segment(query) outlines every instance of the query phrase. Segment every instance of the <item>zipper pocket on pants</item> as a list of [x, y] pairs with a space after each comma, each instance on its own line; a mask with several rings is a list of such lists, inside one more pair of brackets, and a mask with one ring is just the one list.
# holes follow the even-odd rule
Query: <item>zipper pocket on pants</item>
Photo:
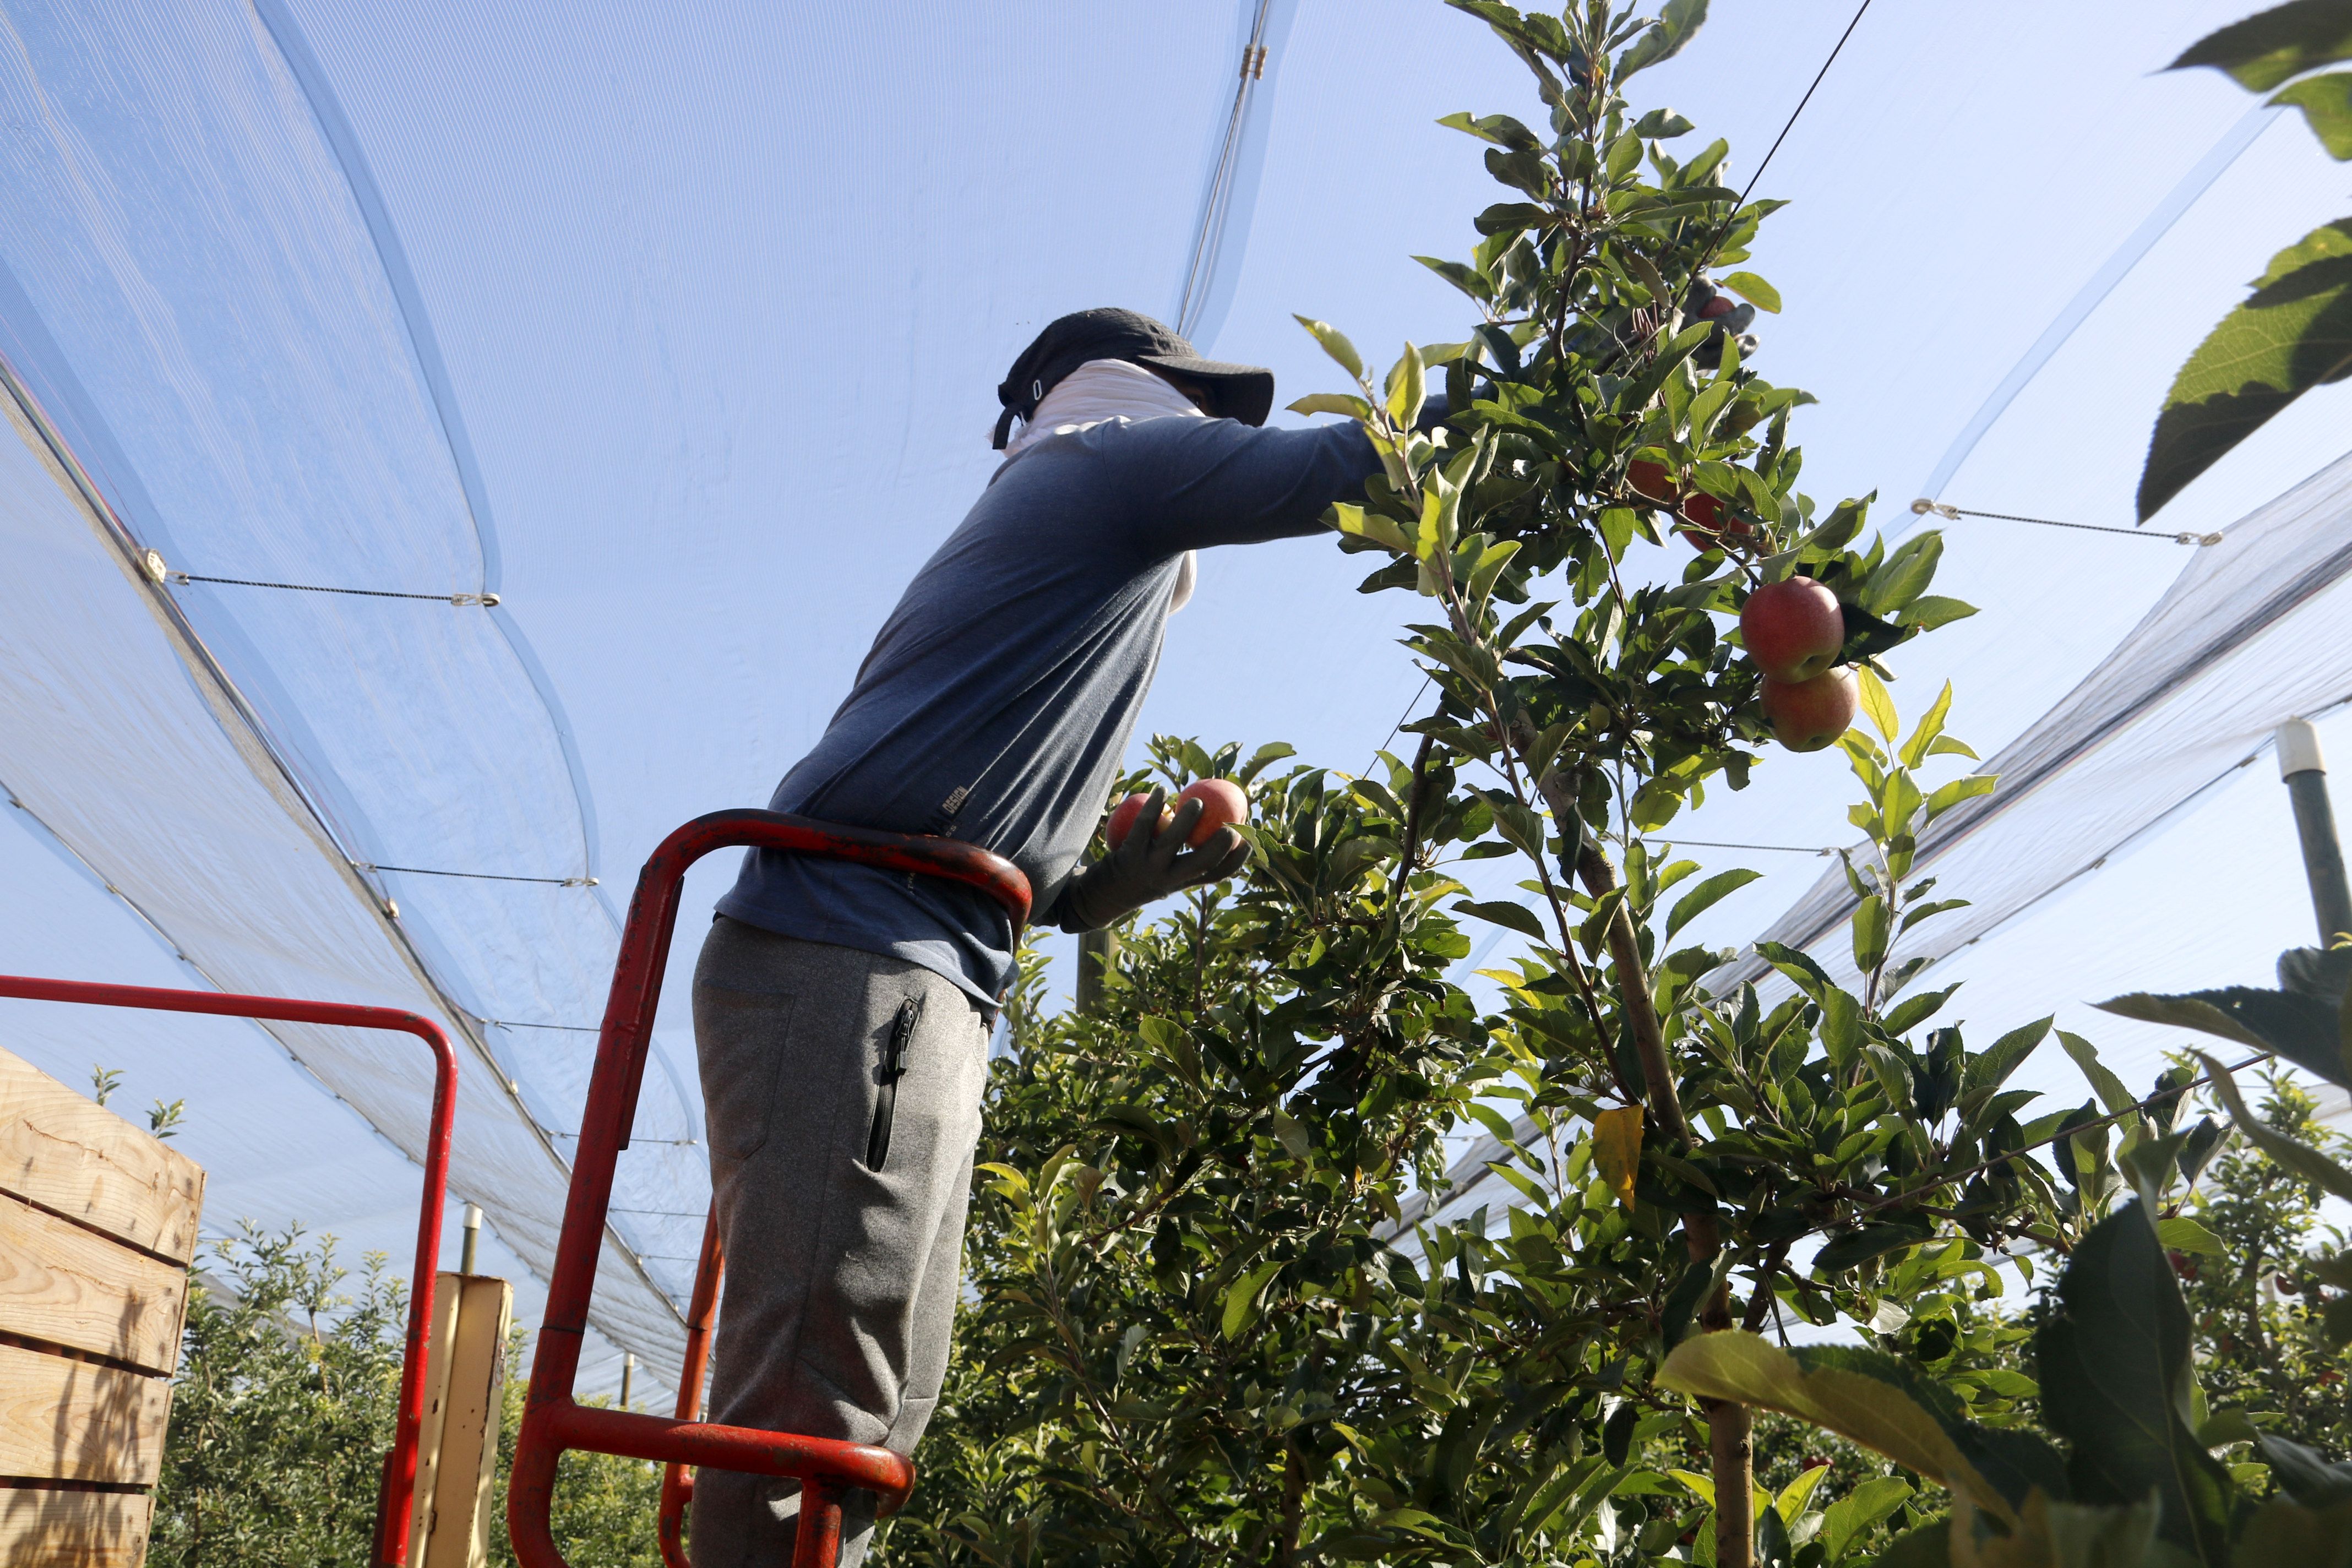
[[908, 1049], [919, 1013], [919, 1004], [910, 997], [901, 1003], [880, 1063], [880, 1085], [865, 1161], [870, 1171], [880, 1172], [886, 1163], [889, 1148], [898, 1079], [906, 1070]]

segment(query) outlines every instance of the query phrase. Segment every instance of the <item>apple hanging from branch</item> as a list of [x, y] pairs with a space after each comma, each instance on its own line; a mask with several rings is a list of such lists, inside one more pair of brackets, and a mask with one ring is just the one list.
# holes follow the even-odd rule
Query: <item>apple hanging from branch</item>
[[1835, 593], [1810, 577], [1795, 576], [1761, 585], [1750, 594], [1739, 615], [1740, 631], [1748, 654], [1766, 677], [1784, 682], [1804, 682], [1821, 674], [1839, 661], [1846, 638], [1843, 611]]
[[1859, 685], [1853, 668], [1840, 665], [1802, 681], [1778, 680], [1768, 675], [1761, 683], [1761, 705], [1780, 745], [1795, 752], [1815, 752], [1834, 743], [1851, 727], [1858, 710]]

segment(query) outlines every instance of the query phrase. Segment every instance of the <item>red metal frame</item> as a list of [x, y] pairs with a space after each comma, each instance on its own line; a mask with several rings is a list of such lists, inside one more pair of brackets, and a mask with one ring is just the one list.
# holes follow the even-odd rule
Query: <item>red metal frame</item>
[[[698, 1422], [701, 1414], [701, 1392], [707, 1370], [723, 1268], [723, 1254], [714, 1205], [708, 1216], [688, 1314], [687, 1342], [675, 1409], [677, 1420]], [[691, 1568], [683, 1540], [684, 1521], [694, 1492], [694, 1478], [683, 1464], [673, 1462], [665, 1466], [660, 1498], [657, 1538], [667, 1568]]]
[[[520, 1568], [569, 1568], [551, 1535], [550, 1515], [558, 1459], [566, 1449], [600, 1452], [655, 1461], [798, 1479], [803, 1486], [793, 1568], [836, 1568], [845, 1491], [855, 1489], [877, 1492], [886, 1513], [903, 1504], [915, 1475], [907, 1458], [877, 1447], [581, 1405], [573, 1394], [618, 1153], [627, 1146], [687, 868], [720, 847], [755, 847], [851, 861], [962, 883], [993, 898], [1020, 927], [1028, 918], [1031, 893], [1024, 874], [1000, 856], [956, 840], [877, 832], [757, 810], [740, 809], [708, 814], [677, 829], [657, 847], [641, 872], [623, 936], [582, 1122], [569, 1194], [509, 1483], [509, 1523]], [[697, 1281], [698, 1322], [716, 1305], [717, 1268]], [[701, 1379], [682, 1377], [680, 1409], [690, 1413]], [[692, 1354], [708, 1356], [708, 1330], [688, 1337]], [[717, 1242], [707, 1227], [704, 1263], [717, 1264]]]
[[435, 1053], [435, 1089], [424, 1167], [423, 1195], [394, 1446], [385, 1459], [373, 1559], [382, 1568], [405, 1568], [425, 1390], [428, 1342], [454, 1118], [457, 1059], [444, 1033], [427, 1018], [392, 1008], [220, 993], [0, 975], [0, 996], [399, 1031], [415, 1035]]

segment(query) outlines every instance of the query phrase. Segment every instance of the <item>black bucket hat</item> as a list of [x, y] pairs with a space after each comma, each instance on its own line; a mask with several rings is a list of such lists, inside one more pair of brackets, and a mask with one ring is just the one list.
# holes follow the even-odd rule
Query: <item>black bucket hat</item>
[[1157, 321], [1135, 311], [1107, 307], [1076, 312], [1054, 321], [1018, 357], [997, 391], [1003, 411], [995, 426], [993, 447], [1005, 447], [1014, 417], [1030, 418], [1044, 397], [1066, 376], [1087, 362], [1102, 359], [1124, 360], [1200, 381], [1209, 388], [1212, 415], [1261, 426], [1272, 409], [1275, 376], [1267, 368], [1202, 359], [1184, 338]]

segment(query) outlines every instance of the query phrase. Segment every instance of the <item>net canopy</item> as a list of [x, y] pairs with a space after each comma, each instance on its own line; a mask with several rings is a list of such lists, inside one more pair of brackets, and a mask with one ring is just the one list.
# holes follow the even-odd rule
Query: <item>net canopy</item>
[[[428, 1013], [461, 1042], [455, 1196], [479, 1202], [534, 1322], [628, 880], [667, 831], [707, 809], [760, 802], [824, 725], [899, 588], [987, 481], [995, 383], [1037, 328], [1066, 310], [1120, 303], [1181, 322], [1203, 353], [1273, 365], [1288, 397], [1334, 383], [1289, 313], [1331, 319], [1366, 346], [1460, 338], [1469, 310], [1410, 256], [1462, 254], [1492, 187], [1474, 144], [1430, 124], [1449, 111], [1529, 111], [1524, 71], [1475, 22], [1433, 4], [1076, 5], [367, 6], [318, 0], [0, 0], [0, 770], [19, 830], [0, 833], [0, 970], [373, 1002]], [[1753, 261], [1790, 304], [1763, 325], [1760, 369], [1822, 396], [1801, 423], [1810, 490], [1948, 503], [2091, 522], [2125, 523], [2145, 435], [2170, 372], [2275, 250], [2336, 211], [2340, 181], [2308, 137], [2215, 77], [2155, 74], [2242, 0], [2096, 0], [2066, 8], [1872, 10], [1782, 144], [1758, 194], [1790, 198]], [[2012, 776], [1937, 849], [1974, 1016], [2014, 1021], [2121, 990], [2263, 980], [2278, 948], [2310, 940], [2284, 799], [2245, 758], [2277, 720], [2352, 693], [2335, 645], [2344, 404], [2321, 392], [2190, 486], [2159, 525], [2229, 533], [2217, 549], [1955, 521], [1939, 584], [1984, 612], [1892, 658], [1908, 711], [1956, 680], [1955, 726]], [[185, 1147], [212, 1172], [207, 1229], [296, 1222], [403, 1256], [429, 1077], [402, 1039], [19, 1004], [0, 1007], [0, 1042], [69, 1081], [119, 1068], [124, 1104], [186, 1099]], [[1360, 767], [1415, 695], [1393, 600], [1352, 595], [1356, 565], [1312, 540], [1207, 555], [1196, 602], [1173, 622], [1146, 725]], [[684, 976], [727, 864], [695, 876], [596, 1296], [607, 1387], [624, 1347], [669, 1374], [709, 1190]], [[1732, 947], [1771, 927], [1832, 952], [1840, 907], [1810, 852], [1845, 837], [1836, 759], [1783, 759], [1673, 827], [1693, 838], [1783, 847], [1690, 853], [1771, 873], [1709, 912], [1696, 935]], [[1731, 138], [1743, 183], [1853, 14], [1724, 6], [1690, 50], [1641, 79], [1642, 94]], [[2159, 1049], [2160, 1031], [2088, 1026], [2128, 1057]]]

